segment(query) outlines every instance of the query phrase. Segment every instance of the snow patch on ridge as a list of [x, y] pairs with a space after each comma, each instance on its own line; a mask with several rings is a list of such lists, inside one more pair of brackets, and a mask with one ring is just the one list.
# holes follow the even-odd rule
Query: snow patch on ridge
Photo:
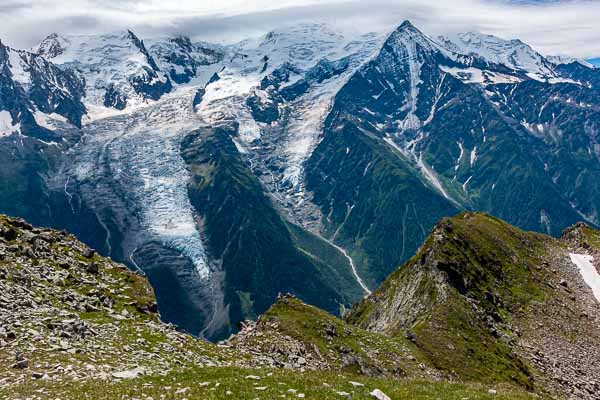
[[594, 296], [599, 303], [600, 301], [600, 275], [595, 267], [592, 262], [593, 262], [594, 257], [589, 255], [578, 254], [570, 253], [570, 257], [572, 262], [577, 266], [581, 275], [585, 282], [592, 290]]
[[474, 67], [462, 68], [443, 66], [439, 66], [441, 70], [466, 83], [489, 84], [518, 83], [524, 81], [517, 77], [509, 75], [491, 71], [482, 70]]
[[433, 170], [424, 162], [422, 156], [422, 152], [417, 159], [417, 164], [427, 180], [447, 199], [455, 203], [456, 203], [448, 194], [443, 187], [437, 176]]
[[34, 118], [37, 124], [41, 127], [51, 130], [55, 130], [60, 123], [64, 124], [68, 123], [66, 118], [58, 114], [54, 113], [50, 114], [47, 114], [37, 111], [34, 114]]

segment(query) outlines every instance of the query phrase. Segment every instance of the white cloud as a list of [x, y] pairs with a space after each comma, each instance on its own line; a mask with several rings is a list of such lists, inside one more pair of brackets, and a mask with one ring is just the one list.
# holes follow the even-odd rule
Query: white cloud
[[249, 35], [255, 35], [280, 26], [307, 20], [319, 20], [347, 29], [367, 31], [388, 29], [406, 19], [410, 19], [426, 33], [433, 34], [455, 31], [476, 30], [508, 38], [519, 38], [532, 45], [541, 53], [588, 57], [600, 55], [600, 31], [596, 22], [600, 20], [600, 1], [553, 1], [547, 4], [528, 5], [523, 2], [513, 2], [486, 0], [293, 0], [201, 0], [0, 0], [0, 38], [17, 47], [30, 47], [46, 35], [55, 31], [71, 33], [92, 33], [131, 28], [143, 37], [173, 33], [185, 33], [197, 39], [225, 42], [235, 41]]

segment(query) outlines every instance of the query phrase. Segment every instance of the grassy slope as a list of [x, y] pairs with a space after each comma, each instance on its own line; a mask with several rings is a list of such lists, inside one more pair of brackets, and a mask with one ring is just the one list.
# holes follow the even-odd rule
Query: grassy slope
[[[504, 387], [496, 387], [498, 394], [494, 395], [488, 393], [489, 387], [475, 384], [470, 385], [414, 380], [396, 380], [367, 378], [344, 374], [321, 372], [310, 372], [300, 373], [296, 371], [278, 370], [254, 370], [235, 368], [193, 368], [174, 371], [164, 376], [152, 376], [117, 382], [105, 382], [101, 381], [81, 382], [70, 381], [58, 386], [42, 381], [27, 381], [20, 387], [7, 391], [0, 388], [0, 398], [17, 399], [30, 396], [35, 393], [40, 399], [53, 399], [108, 400], [125, 398], [152, 399], [256, 399], [299, 398], [298, 394], [304, 394], [306, 399], [345, 399], [337, 392], [345, 392], [352, 395], [352, 399], [374, 399], [369, 393], [375, 389], [379, 389], [395, 400], [452, 400], [459, 399], [482, 400], [486, 399], [505, 400], [521, 400], [539, 398], [528, 393]], [[247, 379], [248, 375], [260, 376], [261, 380]], [[353, 386], [350, 381], [362, 383], [362, 387]]]
[[[394, 309], [392, 304], [397, 295], [417, 272], [427, 271], [417, 291], [427, 305], [427, 311], [414, 319], [410, 325], [389, 323], [385, 330], [392, 335], [402, 336], [410, 332], [420, 350], [427, 354], [433, 365], [462, 379], [493, 382], [499, 381], [510, 382], [532, 388], [531, 376], [535, 373], [528, 366], [514, 355], [507, 343], [514, 334], [508, 327], [522, 317], [526, 318], [528, 305], [535, 301], [542, 301], [546, 295], [543, 282], [546, 271], [536, 267], [541, 264], [546, 253], [546, 245], [557, 242], [545, 236], [521, 231], [497, 219], [483, 214], [463, 213], [456, 217], [443, 220], [415, 257], [391, 276], [374, 295], [373, 299], [361, 301], [347, 320], [360, 326], [368, 326], [383, 316], [389, 317], [385, 310]], [[450, 288], [446, 293], [432, 282], [435, 275], [439, 276], [442, 271]], [[500, 327], [500, 332], [491, 332], [488, 316], [492, 316], [494, 327]], [[506, 340], [497, 338], [502, 335]]]
[[[351, 325], [315, 307], [305, 304], [295, 298], [282, 298], [260, 318], [258, 326], [260, 333], [245, 340], [246, 347], [258, 349], [269, 352], [283, 338], [291, 338], [301, 343], [314, 359], [322, 359], [331, 369], [343, 371], [347, 373], [363, 373], [401, 377], [423, 378], [427, 376], [419, 367], [420, 359], [424, 359], [409, 341], [402, 338], [393, 338], [370, 332]], [[350, 355], [355, 362], [348, 363], [343, 355]]]

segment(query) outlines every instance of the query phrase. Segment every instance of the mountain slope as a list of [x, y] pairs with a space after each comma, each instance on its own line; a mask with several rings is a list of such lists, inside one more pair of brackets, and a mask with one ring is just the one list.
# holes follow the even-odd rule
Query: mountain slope
[[218, 357], [213, 346], [179, 332], [159, 320], [153, 291], [145, 278], [130, 271], [124, 266], [99, 256], [91, 249], [64, 232], [34, 228], [24, 221], [0, 216], [0, 365], [2, 388], [8, 398], [15, 396], [14, 388], [26, 382], [43, 377], [45, 381], [61, 387], [64, 382], [115, 379], [121, 376], [163, 373], [185, 366], [210, 364], [214, 366], [230, 356], [224, 350]]
[[[203, 222], [208, 248], [223, 274], [224, 303], [229, 311], [222, 317], [236, 321], [253, 318], [267, 310], [279, 292], [294, 292], [304, 300], [336, 313], [340, 304], [348, 305], [360, 297], [361, 291], [353, 277], [348, 262], [337, 249], [297, 227], [292, 227], [279, 215], [268, 197], [264, 195], [259, 182], [244, 163], [231, 138], [234, 134], [235, 126], [222, 125], [193, 132], [182, 142], [182, 153], [192, 172], [189, 190], [191, 201]], [[208, 329], [221, 329], [232, 330], [232, 322], [216, 320]]]
[[[304, 289], [329, 312], [373, 289], [414, 253], [438, 219], [465, 210], [485, 211], [523, 228], [559, 236], [562, 229], [582, 219], [597, 226], [599, 210], [598, 90], [600, 71], [583, 64], [552, 61], [516, 39], [508, 41], [475, 33], [432, 39], [407, 21], [391, 32], [348, 37], [323, 24], [300, 24], [231, 45], [214, 45], [179, 36], [143, 40], [129, 31], [93, 36], [51, 35], [30, 53], [2, 46], [0, 78], [0, 210], [25, 217], [37, 224], [68, 230], [99, 251], [146, 273], [153, 285], [165, 318], [197, 334], [222, 323], [224, 335], [243, 318], [263, 312], [283, 287], [306, 300]], [[253, 226], [276, 243], [281, 239], [293, 258], [318, 281], [307, 285], [271, 280], [271, 244], [251, 244]], [[219, 158], [218, 179], [200, 191], [194, 191], [194, 163], [210, 166], [211, 154]], [[223, 148], [193, 160], [199, 143], [191, 137], [204, 137], [200, 130], [220, 133], [211, 146]], [[236, 212], [219, 208], [208, 194], [234, 201]], [[243, 265], [245, 283], [234, 280], [235, 265]], [[270, 223], [251, 215], [258, 203]], [[229, 249], [222, 248], [233, 237], [244, 239]], [[316, 287], [325, 288], [326, 299], [313, 295]], [[278, 271], [275, 275], [285, 280], [299, 276]], [[259, 276], [270, 282], [263, 294]], [[234, 198], [241, 193], [252, 202]], [[233, 221], [245, 221], [241, 230]]]
[[62, 70], [55, 65], [39, 55], [20, 50], [13, 49], [0, 43], [0, 110], [2, 114], [0, 126], [0, 137], [5, 137], [21, 134], [49, 142], [59, 142], [63, 139], [55, 133], [56, 125], [63, 126], [67, 121], [73, 125], [80, 127], [82, 118], [87, 111], [82, 102], [84, 81], [83, 77], [75, 71], [69, 70]]
[[[487, 388], [478, 384], [460, 384], [430, 379], [436, 371], [419, 366], [408, 341], [390, 339], [352, 327], [322, 311], [293, 299], [284, 298], [267, 313], [272, 322], [278, 317], [284, 330], [297, 328], [333, 339], [334, 344], [359, 343], [361, 358], [385, 360], [382, 365], [394, 367], [386, 379], [366, 377], [362, 360], [340, 347], [341, 354], [355, 363], [343, 370], [326, 352], [324, 362], [318, 362], [307, 355], [302, 365], [287, 364], [286, 369], [274, 368], [281, 355], [268, 348], [256, 346], [250, 347], [212, 344], [176, 331], [173, 326], [159, 322], [152, 289], [145, 278], [131, 272], [124, 266], [102, 257], [67, 233], [33, 227], [23, 220], [0, 216], [0, 397], [10, 399], [33, 397], [44, 398], [80, 399], [82, 395], [94, 399], [111, 399], [129, 396], [149, 397], [221, 399], [288, 396], [327, 399], [351, 396], [357, 399], [373, 398], [373, 393], [386, 393], [394, 398], [447, 399], [465, 396], [484, 399], [531, 399], [532, 395], [512, 387], [499, 386], [496, 394], [489, 394]], [[290, 340], [275, 327], [263, 326], [264, 337], [275, 337], [274, 343], [284, 343]], [[320, 323], [326, 323], [331, 335], [325, 333]], [[387, 354], [390, 345], [394, 346], [393, 355]], [[418, 382], [406, 377], [420, 377]], [[328, 345], [322, 341], [323, 350]]]
[[[427, 354], [434, 365], [463, 379], [513, 381], [530, 388], [550, 388], [582, 398], [594, 398], [597, 388], [593, 377], [597, 374], [597, 341], [600, 334], [596, 323], [600, 317], [597, 301], [570, 257], [573, 253], [597, 254], [597, 240], [599, 233], [583, 225], [571, 228], [560, 241], [538, 234], [521, 231], [497, 219], [482, 214], [464, 213], [439, 223], [425, 244], [409, 262], [389, 277], [379, 290], [359, 304], [348, 317], [348, 321], [371, 331], [410, 338], [419, 350]], [[576, 371], [572, 368], [575, 364], [583, 366]]]

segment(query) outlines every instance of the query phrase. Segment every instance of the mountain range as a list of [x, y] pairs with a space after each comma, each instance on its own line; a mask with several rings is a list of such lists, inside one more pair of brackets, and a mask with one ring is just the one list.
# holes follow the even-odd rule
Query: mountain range
[[218, 340], [236, 331], [238, 322], [263, 314], [281, 293], [292, 293], [302, 300], [338, 315], [377, 287], [416, 252], [439, 220], [468, 209], [486, 212], [521, 228], [557, 236], [580, 219], [595, 227], [600, 221], [600, 140], [600, 70], [583, 60], [543, 56], [523, 42], [475, 33], [430, 38], [407, 20], [391, 32], [348, 37], [323, 24], [302, 24], [230, 45], [194, 42], [183, 36], [144, 41], [130, 31], [94, 36], [51, 35], [27, 52], [0, 44], [0, 212], [26, 218], [35, 224], [68, 230], [101, 253], [145, 274], [153, 286], [162, 318], [196, 335]]

